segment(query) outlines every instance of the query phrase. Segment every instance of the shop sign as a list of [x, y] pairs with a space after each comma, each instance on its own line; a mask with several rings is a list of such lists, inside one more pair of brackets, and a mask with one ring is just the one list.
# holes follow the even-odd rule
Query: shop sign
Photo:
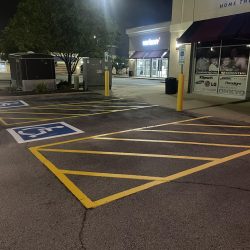
[[212, 93], [217, 93], [218, 81], [218, 76], [212, 75], [197, 75], [196, 73], [195, 77], [194, 90], [194, 92]]
[[222, 95], [239, 96], [243, 97], [246, 95], [247, 81], [247, 77], [245, 76], [220, 76], [219, 80], [219, 84], [218, 93]]
[[142, 42], [143, 46], [154, 46], [159, 45], [160, 39], [160, 37], [156, 39], [151, 39], [145, 40]]

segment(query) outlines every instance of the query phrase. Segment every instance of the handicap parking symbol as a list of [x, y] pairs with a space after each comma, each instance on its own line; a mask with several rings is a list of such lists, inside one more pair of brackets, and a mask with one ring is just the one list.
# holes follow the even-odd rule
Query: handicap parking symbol
[[25, 102], [21, 100], [16, 100], [14, 101], [8, 101], [0, 102], [0, 109], [8, 109], [22, 107], [28, 106], [30, 105]]
[[7, 130], [15, 139], [18, 143], [22, 143], [35, 141], [53, 138], [70, 135], [82, 133], [84, 133], [83, 131], [76, 128], [64, 122], [58, 122], [56, 123], [51, 123], [32, 126], [19, 127], [7, 129]]

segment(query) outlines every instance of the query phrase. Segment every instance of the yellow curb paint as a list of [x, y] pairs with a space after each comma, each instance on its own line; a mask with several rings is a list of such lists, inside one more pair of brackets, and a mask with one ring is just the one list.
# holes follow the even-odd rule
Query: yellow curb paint
[[98, 177], [111, 178], [126, 179], [143, 180], [151, 180], [151, 181], [155, 180], [159, 180], [163, 181], [164, 179], [163, 177], [145, 176], [137, 175], [119, 174], [106, 173], [94, 172], [81, 171], [69, 170], [59, 170], [60, 173], [68, 175], [74, 175], [87, 176]]
[[159, 140], [142, 139], [138, 139], [134, 138], [135, 139], [129, 138], [121, 138], [103, 137], [98, 137], [100, 138], [95, 138], [95, 140], [100, 140], [119, 141], [123, 141], [140, 142], [144, 142], [157, 143], [161, 143], [178, 144], [197, 145], [208, 146], [221, 147], [240, 148], [250, 148], [250, 146], [246, 145], [238, 145], [224, 144], [206, 143], [199, 142], [185, 141], [177, 141]]
[[186, 124], [180, 123], [182, 124], [178, 124], [176, 125], [187, 126], [192, 126], [207, 127], [213, 127], [228, 128], [250, 128], [250, 126], [236, 125], [226, 125], [218, 124], [220, 125], [214, 124], [196, 124], [192, 123]]
[[72, 181], [59, 171], [59, 169], [51, 162], [46, 158], [39, 152], [35, 149], [33, 148], [29, 148], [30, 151], [55, 175], [70, 191], [86, 208], [90, 208], [93, 207], [93, 202], [76, 186]]
[[156, 186], [161, 184], [170, 182], [181, 178], [207, 169], [210, 168], [214, 167], [218, 165], [241, 157], [250, 154], [250, 150], [247, 150], [242, 152], [235, 154], [216, 160], [215, 161], [203, 164], [197, 167], [192, 168], [166, 177], [164, 181], [154, 181], [122, 192], [100, 199], [96, 201], [94, 201], [94, 206], [95, 208], [99, 206], [104, 205], [111, 202], [125, 197]]
[[187, 122], [195, 120], [205, 119], [210, 117], [212, 116], [204, 116], [202, 117], [194, 118], [190, 119], [186, 119], [184, 120], [171, 122], [158, 125], [150, 126], [143, 127], [139, 128], [132, 129], [120, 131], [108, 133], [92, 136], [79, 138], [71, 140], [60, 142], [48, 144], [46, 144], [36, 147], [38, 149], [59, 145], [67, 144], [70, 143], [82, 141], [90, 139], [98, 138], [99, 137], [108, 136], [112, 135], [119, 134], [136, 131], [139, 131], [143, 129], [157, 127], [169, 125], [178, 123], [183, 122]]
[[184, 131], [180, 131], [164, 130], [151, 130], [145, 129], [147, 130], [141, 130], [139, 131], [146, 132], [151, 132], [162, 133], [166, 133], [187, 134], [203, 135], [207, 135], [222, 136], [233, 136], [246, 137], [250, 136], [250, 134], [236, 134], [230, 133], [232, 134], [224, 133], [216, 133], [202, 132], [198, 132]]
[[64, 153], [69, 153], [86, 154], [105, 155], [127, 156], [141, 157], [160, 158], [182, 159], [193, 160], [213, 161], [217, 159], [219, 158], [200, 157], [186, 156], [171, 155], [159, 154], [149, 154], [139, 153], [121, 152], [117, 152], [97, 151], [80, 150], [52, 149], [40, 148], [39, 151], [47, 152]]

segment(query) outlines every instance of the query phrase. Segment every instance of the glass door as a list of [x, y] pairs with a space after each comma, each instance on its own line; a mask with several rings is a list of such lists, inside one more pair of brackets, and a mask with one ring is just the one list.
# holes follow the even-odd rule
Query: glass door
[[152, 59], [152, 67], [151, 76], [153, 77], [157, 77], [158, 65], [158, 60], [156, 59]]

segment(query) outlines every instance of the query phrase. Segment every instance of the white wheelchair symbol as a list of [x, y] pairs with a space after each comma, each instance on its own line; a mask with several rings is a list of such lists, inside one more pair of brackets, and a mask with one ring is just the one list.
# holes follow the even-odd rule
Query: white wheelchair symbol
[[21, 103], [17, 102], [9, 102], [7, 103], [2, 103], [0, 106], [1, 107], [8, 107], [14, 105], [18, 105]]
[[[50, 128], [42, 127], [37, 127], [33, 128], [35, 127], [26, 128], [21, 131], [18, 131], [18, 133], [19, 135], [28, 136], [31, 138], [36, 138], [40, 136], [49, 133], [47, 132], [51, 132], [55, 129], [61, 129], [66, 127], [62, 126], [56, 126], [54, 127], [48, 127]], [[38, 131], [33, 131], [33, 132], [29, 130], [33, 130], [35, 129]]]

